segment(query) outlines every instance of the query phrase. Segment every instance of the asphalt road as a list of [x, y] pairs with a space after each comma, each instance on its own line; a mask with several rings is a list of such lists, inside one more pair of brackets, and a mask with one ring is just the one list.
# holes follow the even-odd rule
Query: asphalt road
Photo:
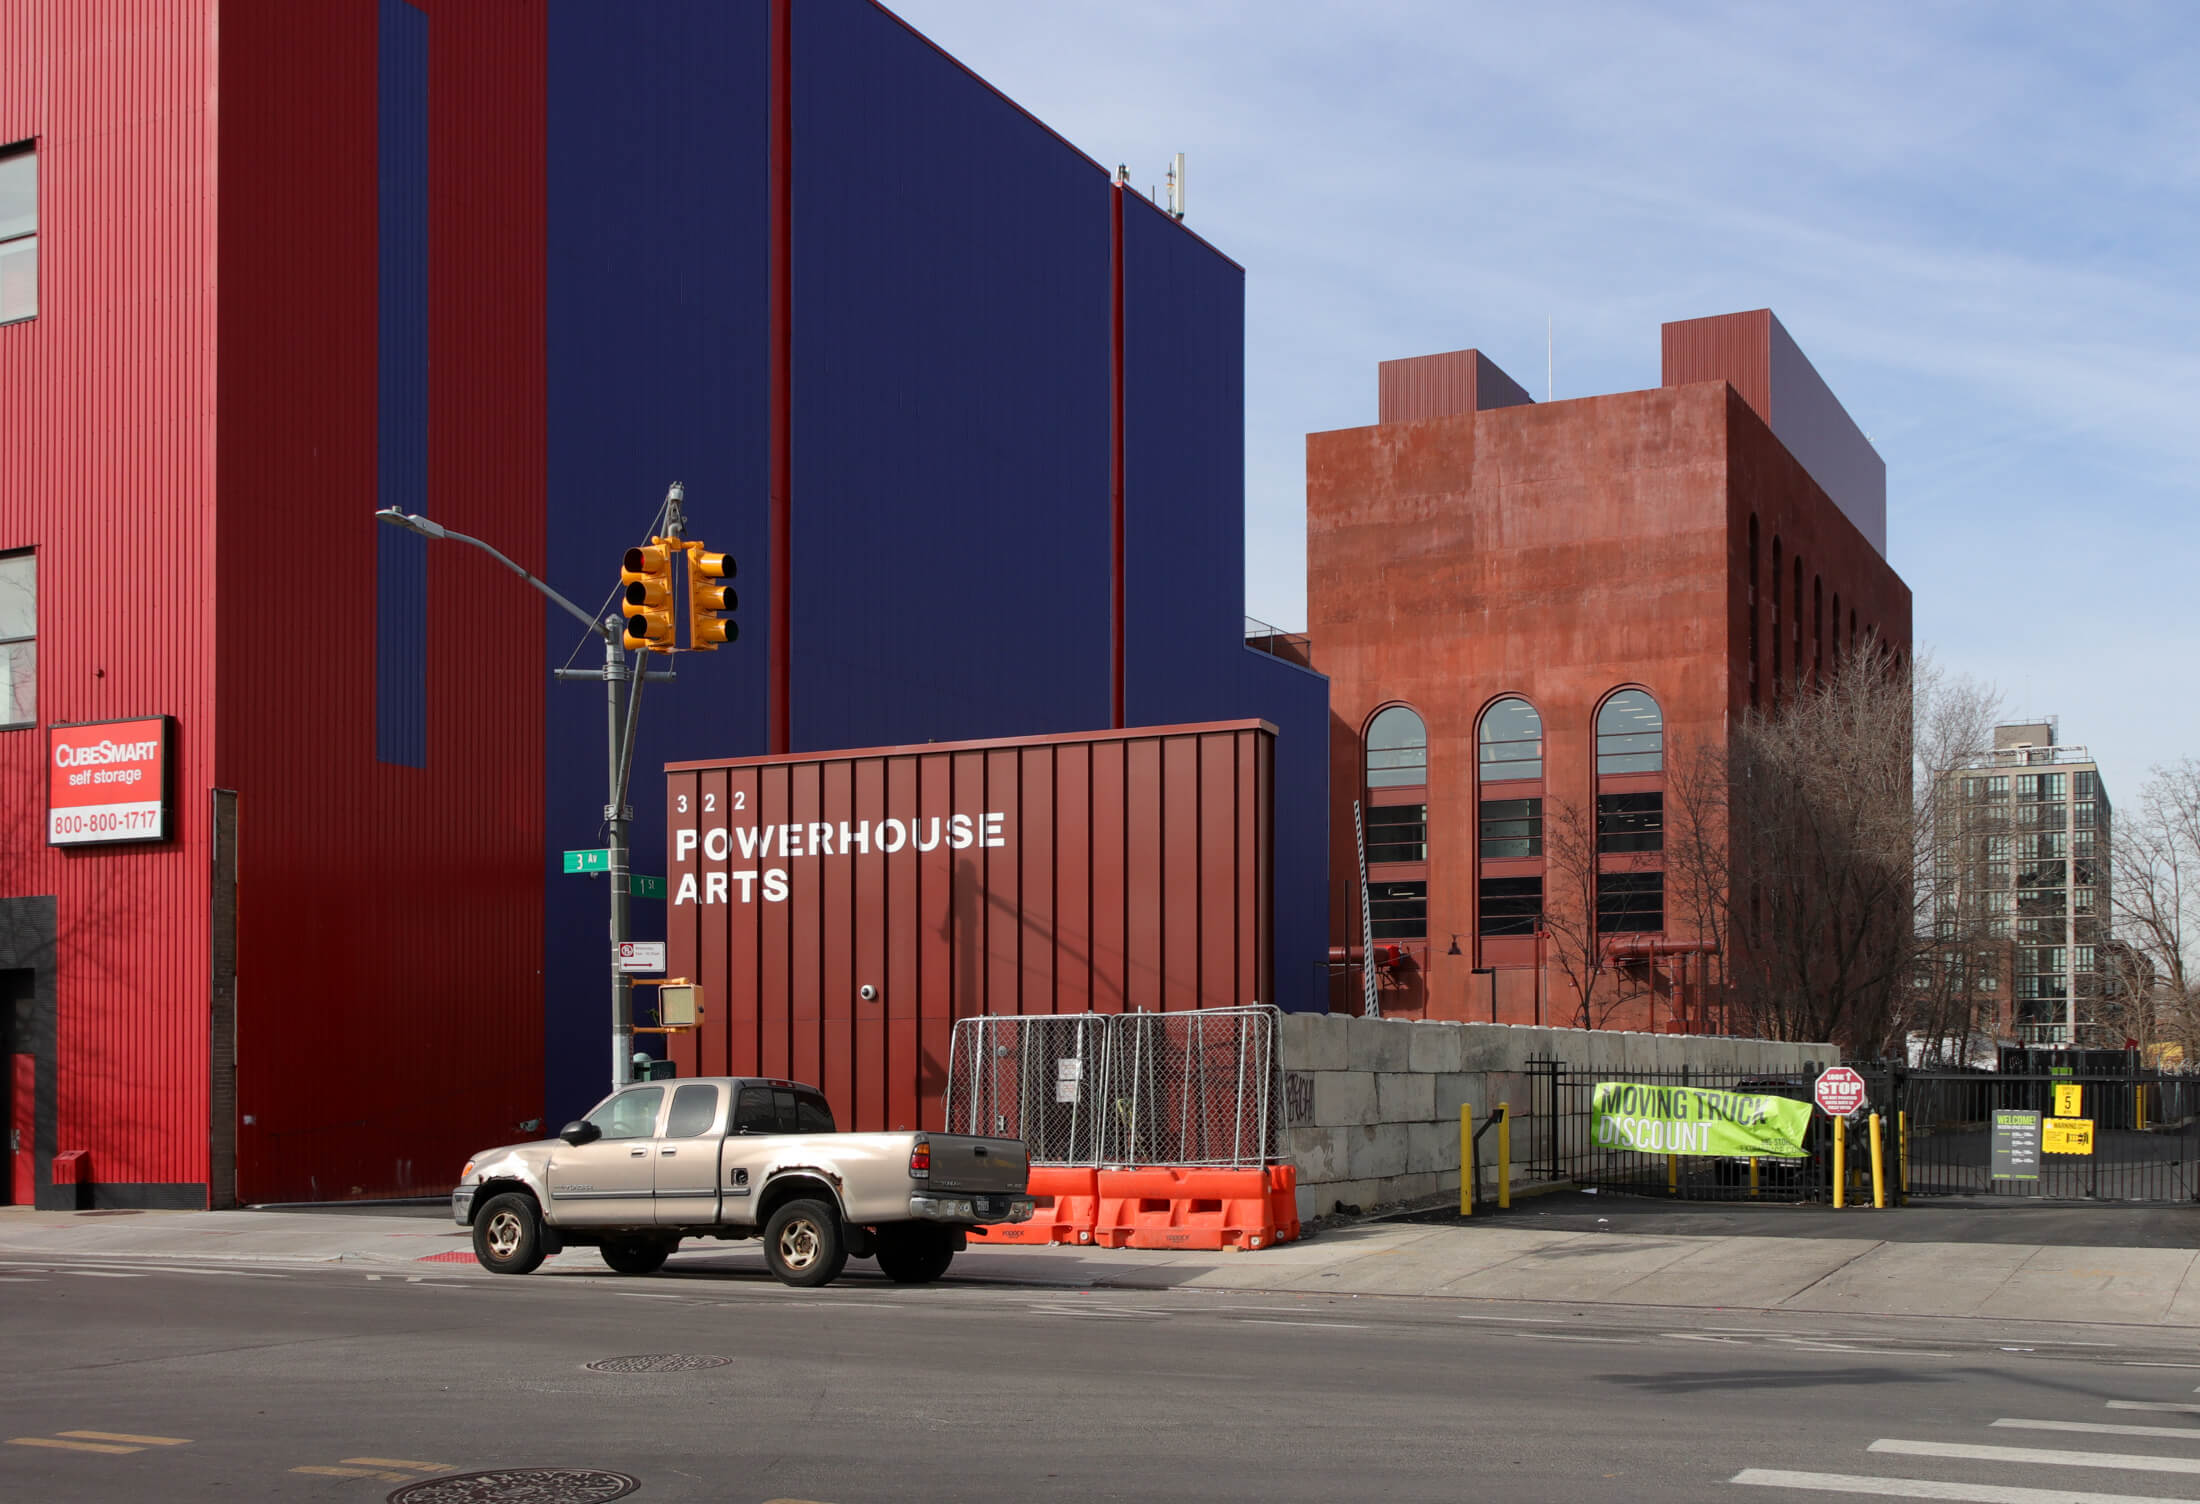
[[[920, 1291], [884, 1285], [862, 1264], [825, 1292], [783, 1290], [741, 1249], [680, 1273], [633, 1280], [585, 1273], [501, 1278], [454, 1266], [255, 1268], [0, 1261], [0, 1500], [381, 1500], [409, 1480], [502, 1467], [592, 1467], [634, 1475], [640, 1501], [1223, 1500], [1660, 1500], [1832, 1498], [1793, 1475], [1832, 1475], [1879, 1497], [1989, 1498], [2007, 1504], [2200, 1497], [2200, 1360], [2179, 1335], [2142, 1327], [1784, 1317], [1746, 1311], [1626, 1311], [1432, 1299], [1016, 1289], [957, 1279]], [[727, 1358], [727, 1364], [663, 1373], [595, 1373], [589, 1362], [652, 1353]]]

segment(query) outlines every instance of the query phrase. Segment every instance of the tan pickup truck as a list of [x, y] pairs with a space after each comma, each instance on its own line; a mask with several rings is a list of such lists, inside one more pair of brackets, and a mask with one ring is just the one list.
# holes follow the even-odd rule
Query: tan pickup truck
[[837, 1278], [849, 1257], [872, 1257], [896, 1283], [927, 1283], [943, 1275], [972, 1225], [1029, 1220], [1028, 1159], [1021, 1141], [922, 1132], [838, 1133], [824, 1097], [814, 1088], [784, 1079], [703, 1078], [626, 1086], [551, 1139], [485, 1151], [468, 1160], [452, 1198], [453, 1218], [470, 1228], [480, 1265], [497, 1273], [526, 1274], [564, 1247], [593, 1246], [616, 1272], [645, 1275], [659, 1269], [684, 1238], [744, 1239], [761, 1236], [770, 1272], [789, 1285], [817, 1287]]

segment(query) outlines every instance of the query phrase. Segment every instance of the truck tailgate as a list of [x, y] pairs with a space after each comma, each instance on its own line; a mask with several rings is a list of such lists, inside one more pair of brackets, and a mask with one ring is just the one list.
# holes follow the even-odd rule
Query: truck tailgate
[[1026, 1148], [1021, 1140], [929, 1133], [930, 1159], [929, 1187], [937, 1191], [1022, 1194], [1027, 1188], [1029, 1166]]

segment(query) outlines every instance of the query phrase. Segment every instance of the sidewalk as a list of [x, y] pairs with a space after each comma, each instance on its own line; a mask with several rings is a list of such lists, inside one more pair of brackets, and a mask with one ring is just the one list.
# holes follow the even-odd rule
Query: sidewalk
[[[1840, 1235], [1782, 1236], [1543, 1227], [1519, 1212], [1458, 1225], [1377, 1221], [1326, 1230], [1304, 1241], [1250, 1254], [974, 1247], [957, 1261], [953, 1277], [1055, 1287], [1176, 1288], [1400, 1295], [1460, 1299], [2125, 1324], [2200, 1328], [2200, 1250], [2193, 1247], [2091, 1247], [2009, 1241], [1916, 1241], [1878, 1235], [1874, 1223], [1911, 1213], [1841, 1214]], [[315, 1212], [81, 1214], [0, 1209], [0, 1257], [352, 1264], [407, 1267], [429, 1259], [452, 1273], [471, 1266], [468, 1236], [443, 1216]], [[672, 1266], [762, 1263], [755, 1243], [689, 1242]], [[574, 1250], [553, 1261], [558, 1268], [600, 1267], [592, 1250]]]

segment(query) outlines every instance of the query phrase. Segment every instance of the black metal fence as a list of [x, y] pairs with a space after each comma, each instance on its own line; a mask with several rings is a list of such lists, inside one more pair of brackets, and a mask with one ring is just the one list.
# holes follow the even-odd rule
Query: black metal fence
[[[2200, 1201], [2200, 1075], [2152, 1071], [2076, 1074], [1913, 1070], [1887, 1062], [1850, 1063], [1867, 1081], [1867, 1104], [1848, 1124], [1837, 1153], [1833, 1119], [1813, 1111], [1800, 1158], [1746, 1158], [1646, 1152], [1596, 1140], [1592, 1099], [1598, 1083], [1678, 1086], [1812, 1101], [1820, 1066], [1789, 1073], [1691, 1068], [1658, 1071], [1577, 1069], [1557, 1059], [1529, 1061], [1528, 1173], [1603, 1189], [1700, 1201], [1832, 1201], [1839, 1158], [1848, 1204], [1869, 1204], [1873, 1193], [1870, 1116], [1879, 1116], [1882, 1191], [1890, 1204], [1914, 1198], [1963, 1195], [2186, 1203]], [[2068, 1131], [2090, 1123], [2090, 1136]]]

